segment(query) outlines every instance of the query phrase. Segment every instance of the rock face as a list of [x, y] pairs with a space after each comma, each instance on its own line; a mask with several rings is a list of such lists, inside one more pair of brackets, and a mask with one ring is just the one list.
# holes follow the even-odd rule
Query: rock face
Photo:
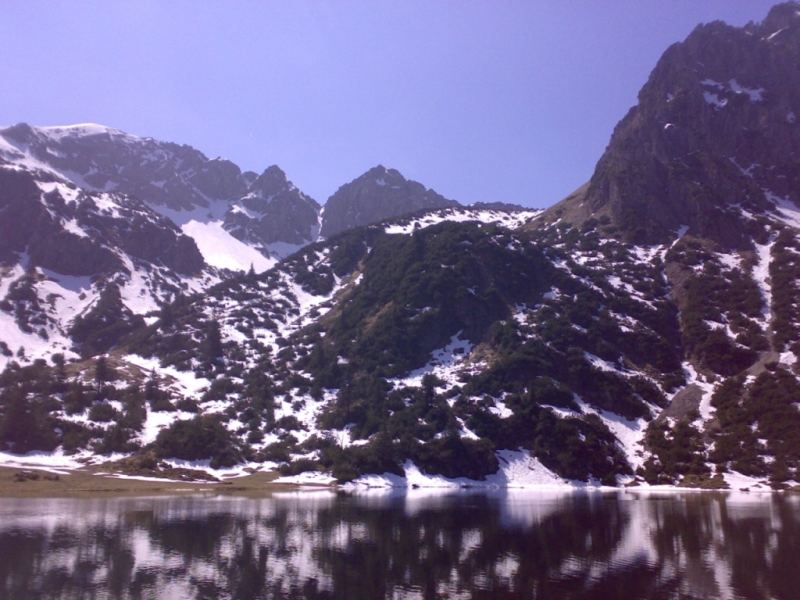
[[395, 169], [388, 169], [380, 165], [371, 169], [359, 177], [341, 187], [325, 203], [320, 236], [327, 238], [346, 230], [418, 211], [458, 206], [457, 202], [449, 200], [418, 182], [407, 179]]
[[[208, 225], [219, 225], [218, 229], [228, 233], [247, 247], [255, 248], [268, 258], [280, 258], [317, 238], [319, 205], [289, 182], [278, 167], [270, 167], [260, 177], [251, 172], [243, 173], [235, 163], [221, 159], [211, 159], [190, 146], [138, 137], [103, 125], [87, 124], [58, 127], [33, 127], [24, 123], [0, 130], [0, 161], [44, 171], [90, 192], [111, 192], [137, 199], [182, 226], [191, 221]], [[192, 236], [207, 229], [189, 227], [184, 231]], [[202, 250], [208, 247], [197, 240]]]
[[249, 184], [247, 193], [227, 211], [224, 218], [225, 228], [239, 239], [253, 244], [266, 253], [273, 253], [283, 257], [316, 239], [319, 233], [319, 214], [320, 208], [317, 202], [305, 194], [286, 178], [285, 172], [273, 164]]
[[[119, 192], [92, 192], [81, 189], [45, 170], [0, 164], [0, 327], [0, 347], [3, 351], [2, 363], [15, 352], [22, 362], [61, 351], [69, 355], [76, 349], [92, 354], [106, 349], [134, 326], [143, 323], [141, 315], [152, 311], [178, 293], [196, 291], [219, 281], [220, 273], [206, 265], [193, 239], [186, 235], [170, 220], [156, 213], [145, 203]], [[92, 321], [87, 317], [101, 306], [103, 319]], [[82, 335], [73, 335], [75, 323], [83, 320]], [[92, 323], [102, 325], [103, 335], [90, 331]]]
[[0, 136], [34, 160], [64, 175], [74, 183], [88, 189], [124, 193], [155, 205], [161, 205], [173, 210], [186, 210], [208, 206], [211, 201], [221, 199], [234, 199], [246, 193], [247, 184], [239, 168], [230, 161], [218, 159], [211, 160], [193, 147], [134, 136], [112, 128], [95, 124], [83, 124], [59, 127], [35, 127], [22, 123], [0, 131]]
[[685, 225], [690, 233], [715, 240], [732, 249], [748, 246], [746, 228], [741, 226], [742, 210], [755, 213], [771, 209], [777, 197], [800, 201], [800, 21], [800, 10], [795, 2], [775, 6], [763, 22], [738, 28], [717, 21], [697, 27], [685, 41], [673, 45], [665, 52], [639, 94], [639, 101], [616, 127], [613, 136], [588, 185], [549, 212], [577, 225], [589, 218], [607, 215], [629, 242], [663, 242]]

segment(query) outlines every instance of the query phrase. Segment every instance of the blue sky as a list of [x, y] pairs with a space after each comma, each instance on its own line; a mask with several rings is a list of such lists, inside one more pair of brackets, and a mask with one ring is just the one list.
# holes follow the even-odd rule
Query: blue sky
[[447, 196], [464, 202], [501, 200], [535, 206], [549, 206], [588, 179], [617, 121], [625, 114], [661, 53], [672, 43], [683, 39], [697, 23], [720, 19], [736, 25], [763, 18], [773, 2], [757, 0], [557, 0], [520, 2], [500, 0], [294, 1], [72, 1], [4, 0], [0, 9], [0, 39], [4, 40], [0, 71], [0, 125], [23, 121], [41, 125], [96, 121], [138, 134], [193, 145], [210, 156], [224, 156], [246, 169], [259, 170], [278, 163], [299, 187], [322, 202], [341, 185], [378, 163], [396, 168]]

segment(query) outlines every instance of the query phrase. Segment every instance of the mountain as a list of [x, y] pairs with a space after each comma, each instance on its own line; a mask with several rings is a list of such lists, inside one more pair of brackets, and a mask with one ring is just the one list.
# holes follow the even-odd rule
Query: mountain
[[[286, 256], [317, 239], [320, 228], [320, 206], [288, 180], [284, 172], [274, 164], [261, 174], [242, 172], [233, 163], [218, 159], [210, 160], [193, 148], [132, 135], [100, 125], [88, 124], [59, 127], [34, 127], [22, 124], [0, 130], [0, 196], [3, 238], [0, 242], [0, 366], [13, 359], [24, 363], [59, 352], [71, 357], [92, 355], [104, 351], [146, 320], [153, 320], [164, 304], [179, 295], [201, 292], [238, 271], [264, 271]], [[504, 219], [515, 223], [531, 212], [504, 209], [476, 211], [465, 209], [457, 214], [429, 214], [425, 219], [464, 218]]]
[[319, 206], [295, 187], [275, 165], [260, 175], [242, 172], [230, 161], [208, 159], [194, 148], [134, 136], [118, 130], [93, 124], [58, 127], [33, 127], [21, 124], [0, 130], [0, 231], [0, 366], [13, 359], [26, 362], [59, 352], [71, 357], [101, 353], [176, 296], [200, 292], [236, 271], [269, 269], [280, 258], [317, 238]]
[[247, 194], [228, 210], [224, 220], [225, 228], [238, 239], [254, 245], [265, 254], [285, 257], [305, 245], [316, 240], [319, 232], [319, 205], [287, 179], [285, 173], [274, 164], [268, 168], [249, 184]]
[[155, 211], [168, 217], [196, 242], [207, 263], [216, 267], [244, 271], [251, 265], [263, 270], [302, 245], [315, 240], [318, 232], [318, 205], [288, 181], [278, 167], [272, 166], [259, 176], [250, 172], [243, 172], [232, 162], [221, 159], [210, 159], [192, 147], [135, 136], [115, 129], [95, 124], [49, 127], [33, 127], [24, 123], [0, 130], [0, 160], [24, 168], [46, 173], [91, 192], [113, 192], [138, 199]]
[[195, 243], [171, 222], [134, 198], [115, 192], [88, 192], [48, 172], [0, 164], [0, 355], [0, 365], [14, 357], [23, 362], [60, 353], [75, 357], [75, 352], [92, 355], [105, 350], [122, 336], [144, 322], [143, 317], [177, 294], [192, 293], [220, 281], [221, 273], [207, 266]]
[[[353, 482], [369, 485], [675, 485], [704, 488], [786, 489], [800, 483], [800, 305], [798, 301], [800, 209], [796, 183], [800, 134], [793, 116], [799, 112], [800, 3], [775, 6], [763, 22], [736, 28], [718, 22], [701, 26], [665, 53], [641, 91], [638, 104], [619, 123], [588, 184], [545, 213], [510, 211], [497, 206], [448, 206], [386, 219], [366, 211], [383, 188], [403, 191], [403, 177], [377, 167], [339, 190], [324, 209], [320, 239], [263, 272], [241, 274], [163, 306], [150, 322], [134, 324], [106, 353], [66, 364], [58, 358], [10, 367], [0, 375], [0, 443], [6, 451], [55, 450], [90, 459], [122, 452], [131, 455], [111, 468], [162, 476], [188, 465], [208, 470], [279, 469], [286, 481]], [[356, 222], [380, 221], [339, 233], [327, 210]], [[406, 181], [428, 203], [442, 198]]]
[[800, 138], [797, 134], [800, 99], [800, 76], [797, 66], [800, 55], [800, 17], [793, 2], [776, 6], [763, 22], [736, 28], [719, 21], [699, 26], [684, 41], [668, 48], [639, 94], [639, 101], [619, 123], [588, 184], [551, 210], [547, 222], [559, 218], [577, 225], [591, 218], [608, 217], [630, 242], [663, 244], [685, 225], [690, 233], [736, 249], [748, 248], [747, 213], [768, 213], [784, 201], [800, 201]]
[[[676, 393], [642, 438], [646, 457], [642, 469], [647, 480], [671, 482], [725, 475], [730, 481], [769, 477], [775, 487], [797, 477], [800, 443], [794, 430], [800, 424], [797, 409], [800, 314], [797, 309], [797, 238], [800, 225], [800, 130], [796, 116], [800, 108], [800, 3], [790, 2], [775, 6], [764, 21], [737, 28], [718, 22], [698, 26], [685, 41], [668, 48], [639, 94], [639, 102], [618, 125], [588, 184], [552, 208], [531, 226], [542, 235], [580, 233], [582, 246], [589, 231], [599, 239], [625, 244], [631, 253], [659, 262], [658, 273], [677, 312], [683, 363], [690, 384]], [[616, 268], [594, 251], [576, 253], [573, 259], [617, 284], [642, 292], [641, 282], [619, 276]]]
[[[407, 180], [396, 170], [378, 166], [340, 188], [328, 201], [323, 211], [317, 202], [298, 189], [277, 165], [270, 166], [262, 173], [242, 172], [236, 164], [224, 159], [210, 159], [193, 147], [133, 135], [113, 128], [91, 123], [66, 126], [36, 127], [22, 123], [0, 130], [0, 161], [65, 181], [87, 192], [112, 192], [135, 198], [171, 220], [187, 235], [193, 238], [208, 265], [222, 269], [245, 271], [252, 265], [262, 271], [307, 244], [349, 229], [397, 216], [459, 205], [416, 182]], [[497, 205], [502, 210], [518, 210]]]
[[348, 229], [379, 222], [394, 217], [426, 210], [457, 206], [457, 202], [445, 198], [434, 191], [426, 188], [421, 183], [407, 179], [395, 169], [389, 169], [379, 164], [357, 178], [339, 188], [326, 202], [322, 216], [320, 233], [323, 238], [328, 238]]

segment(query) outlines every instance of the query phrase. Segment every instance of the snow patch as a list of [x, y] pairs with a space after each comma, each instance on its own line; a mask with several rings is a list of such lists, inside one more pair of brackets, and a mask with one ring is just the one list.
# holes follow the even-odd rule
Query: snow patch
[[723, 108], [727, 105], [728, 101], [727, 99], [721, 98], [715, 93], [704, 91], [703, 93], [703, 97], [706, 103], [713, 106], [717, 109]]
[[755, 244], [758, 258], [758, 262], [753, 267], [752, 272], [752, 276], [759, 288], [764, 302], [762, 325], [766, 330], [771, 321], [772, 301], [772, 288], [769, 280], [769, 270], [772, 248], [776, 242], [772, 241], [766, 244]]
[[421, 387], [423, 378], [427, 375], [433, 375], [445, 382], [448, 388], [458, 383], [458, 373], [459, 369], [472, 349], [472, 344], [469, 340], [460, 338], [462, 331], [452, 336], [448, 344], [444, 347], [433, 352], [431, 359], [427, 365], [413, 371], [404, 377], [388, 380], [395, 388], [410, 387]]
[[730, 79], [728, 83], [729, 89], [736, 94], [744, 94], [748, 96], [751, 102], [761, 102], [763, 99], [764, 88], [752, 88], [743, 86], [735, 79]]
[[511, 229], [515, 229], [540, 215], [542, 210], [509, 211], [462, 208], [451, 208], [430, 212], [416, 218], [400, 220], [385, 226], [385, 233], [410, 235], [415, 229], [422, 229], [443, 222], [466, 222], [473, 221], [488, 224], [497, 224]]
[[412, 461], [406, 461], [403, 466], [404, 476], [389, 473], [363, 475], [353, 482], [349, 487], [370, 487], [389, 488], [393, 487], [440, 488], [450, 489], [457, 488], [489, 488], [493, 489], [516, 488], [545, 489], [566, 489], [582, 485], [564, 480], [542, 465], [540, 461], [525, 451], [500, 450], [496, 453], [499, 463], [498, 471], [482, 480], [476, 480], [462, 477], [450, 478], [440, 475], [432, 475], [420, 470]]
[[181, 226], [182, 232], [193, 238], [206, 263], [215, 267], [237, 271], [246, 271], [252, 266], [256, 272], [261, 272], [273, 267], [277, 260], [266, 257], [254, 248], [237, 239], [223, 227], [223, 222], [219, 220], [206, 222], [194, 220], [190, 220]]
[[329, 474], [317, 472], [304, 472], [296, 475], [284, 476], [275, 479], [273, 483], [284, 484], [292, 484], [306, 486], [329, 486], [335, 483], [335, 478]]

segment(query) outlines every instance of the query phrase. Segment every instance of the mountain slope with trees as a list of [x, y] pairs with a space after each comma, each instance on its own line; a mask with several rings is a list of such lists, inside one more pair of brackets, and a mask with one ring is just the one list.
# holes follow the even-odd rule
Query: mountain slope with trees
[[[446, 206], [337, 233], [322, 226], [323, 237], [261, 273], [251, 272], [224, 279], [201, 294], [181, 294], [146, 322], [132, 323], [105, 354], [66, 364], [61, 358], [10, 367], [0, 376], [0, 442], [7, 451], [62, 448], [85, 456], [127, 452], [177, 465], [180, 459], [214, 467], [278, 468], [287, 478], [388, 483], [419, 481], [493, 485], [550, 483], [663, 484], [702, 487], [787, 487], [800, 481], [800, 316], [798, 306], [800, 207], [796, 183], [800, 161], [800, 97], [800, 5], [792, 2], [776, 6], [763, 22], [738, 28], [719, 23], [701, 26], [665, 53], [640, 93], [638, 105], [620, 122], [588, 185], [540, 215], [484, 206], [470, 209]], [[374, 172], [368, 184], [383, 188]]]

